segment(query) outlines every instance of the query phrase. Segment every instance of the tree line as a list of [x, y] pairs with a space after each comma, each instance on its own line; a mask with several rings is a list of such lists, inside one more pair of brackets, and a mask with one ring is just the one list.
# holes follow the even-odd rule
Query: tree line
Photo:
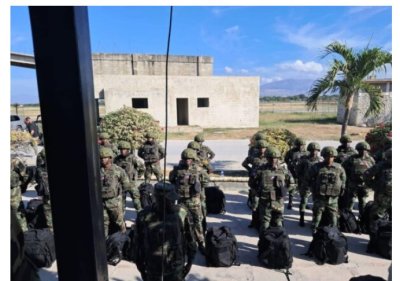
[[[286, 96], [265, 96], [260, 98], [261, 103], [262, 102], [299, 102], [303, 101], [306, 102], [308, 98], [308, 96], [304, 94], [298, 94], [300, 95]], [[330, 102], [328, 101], [336, 102], [338, 101], [339, 95], [326, 95], [320, 97], [320, 101], [325, 101]]]

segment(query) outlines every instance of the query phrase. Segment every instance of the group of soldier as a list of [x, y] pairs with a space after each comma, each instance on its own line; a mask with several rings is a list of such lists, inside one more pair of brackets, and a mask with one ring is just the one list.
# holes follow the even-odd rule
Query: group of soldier
[[379, 151], [374, 156], [370, 155], [370, 145], [364, 141], [357, 143], [354, 150], [349, 144], [353, 141], [347, 134], [340, 138], [341, 145], [337, 148], [328, 145], [322, 149], [318, 143], [312, 142], [307, 145], [302, 138], [296, 138], [293, 146], [286, 154], [283, 161], [279, 150], [266, 142], [263, 133], [256, 133], [255, 138], [255, 144], [249, 150], [248, 156], [241, 165], [249, 171], [249, 205], [252, 210], [252, 221], [249, 227], [259, 227], [260, 233], [271, 225], [282, 226], [285, 196], [288, 192], [288, 200], [287, 209], [292, 209], [294, 193], [298, 191], [300, 195], [299, 211], [300, 215], [299, 226], [305, 227], [304, 215], [308, 205], [308, 198], [312, 196], [313, 206], [312, 231], [315, 232], [324, 215], [332, 226], [337, 226], [340, 209], [352, 211], [357, 197], [359, 216], [363, 220], [364, 210], [370, 189], [374, 190], [374, 203], [368, 216], [368, 221], [372, 222], [391, 212], [391, 142], [388, 138], [384, 151]]

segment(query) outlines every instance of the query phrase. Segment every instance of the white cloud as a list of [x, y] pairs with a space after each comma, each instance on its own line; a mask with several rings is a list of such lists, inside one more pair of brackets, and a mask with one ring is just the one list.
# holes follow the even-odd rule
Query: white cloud
[[281, 77], [276, 76], [278, 77], [261, 77], [261, 84], [267, 84], [278, 81], [282, 81], [284, 79]]
[[320, 64], [313, 61], [307, 62], [304, 63], [302, 60], [297, 60], [294, 62], [287, 62], [279, 64], [278, 63], [278, 68], [284, 70], [292, 70], [301, 72], [316, 73], [321, 73], [323, 70], [323, 66]]
[[226, 33], [230, 34], [234, 34], [239, 32], [239, 26], [237, 25], [230, 27], [226, 29], [225, 30]]
[[225, 72], [228, 73], [233, 73], [233, 69], [231, 67], [225, 66], [224, 69]]
[[241, 69], [240, 72], [244, 74], [250, 73], [249, 72], [249, 70], [245, 69]]

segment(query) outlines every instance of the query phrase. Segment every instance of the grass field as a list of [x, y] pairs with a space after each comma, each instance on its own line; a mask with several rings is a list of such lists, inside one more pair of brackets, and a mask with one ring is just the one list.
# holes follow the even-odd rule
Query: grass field
[[[260, 103], [260, 113], [259, 128], [233, 129], [224, 128], [212, 129], [204, 129], [206, 139], [243, 139], [250, 138], [256, 132], [261, 129], [270, 128], [284, 128], [288, 129], [297, 135], [303, 137], [308, 140], [335, 140], [339, 138], [341, 129], [341, 125], [336, 123], [336, 104], [332, 103], [327, 103], [321, 104], [317, 112], [311, 112], [305, 111], [305, 107], [303, 102], [294, 102], [290, 103]], [[363, 139], [370, 128], [348, 126], [348, 133], [353, 136], [353, 139], [358, 140]], [[40, 111], [38, 107], [27, 107], [18, 108], [18, 114], [24, 117], [29, 115], [35, 120]], [[197, 133], [195, 132], [183, 133], [168, 133], [170, 139], [192, 139]], [[100, 115], [104, 115], [104, 107], [100, 107]], [[15, 108], [11, 106], [11, 114], [15, 114]]]

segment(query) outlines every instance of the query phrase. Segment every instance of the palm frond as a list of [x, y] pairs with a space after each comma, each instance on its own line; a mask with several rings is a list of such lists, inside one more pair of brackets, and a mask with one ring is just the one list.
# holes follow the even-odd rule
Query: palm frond
[[360, 90], [368, 94], [370, 100], [368, 109], [367, 110], [365, 114], [365, 117], [370, 116], [377, 116], [382, 110], [384, 105], [383, 100], [383, 96], [381, 90], [381, 88], [365, 82], [361, 85]]
[[329, 55], [332, 54], [337, 54], [343, 57], [347, 64], [351, 64], [355, 61], [355, 57], [353, 51], [353, 49], [348, 47], [345, 45], [337, 41], [335, 41], [331, 43], [325, 48], [324, 53], [321, 58], [324, 58]]

